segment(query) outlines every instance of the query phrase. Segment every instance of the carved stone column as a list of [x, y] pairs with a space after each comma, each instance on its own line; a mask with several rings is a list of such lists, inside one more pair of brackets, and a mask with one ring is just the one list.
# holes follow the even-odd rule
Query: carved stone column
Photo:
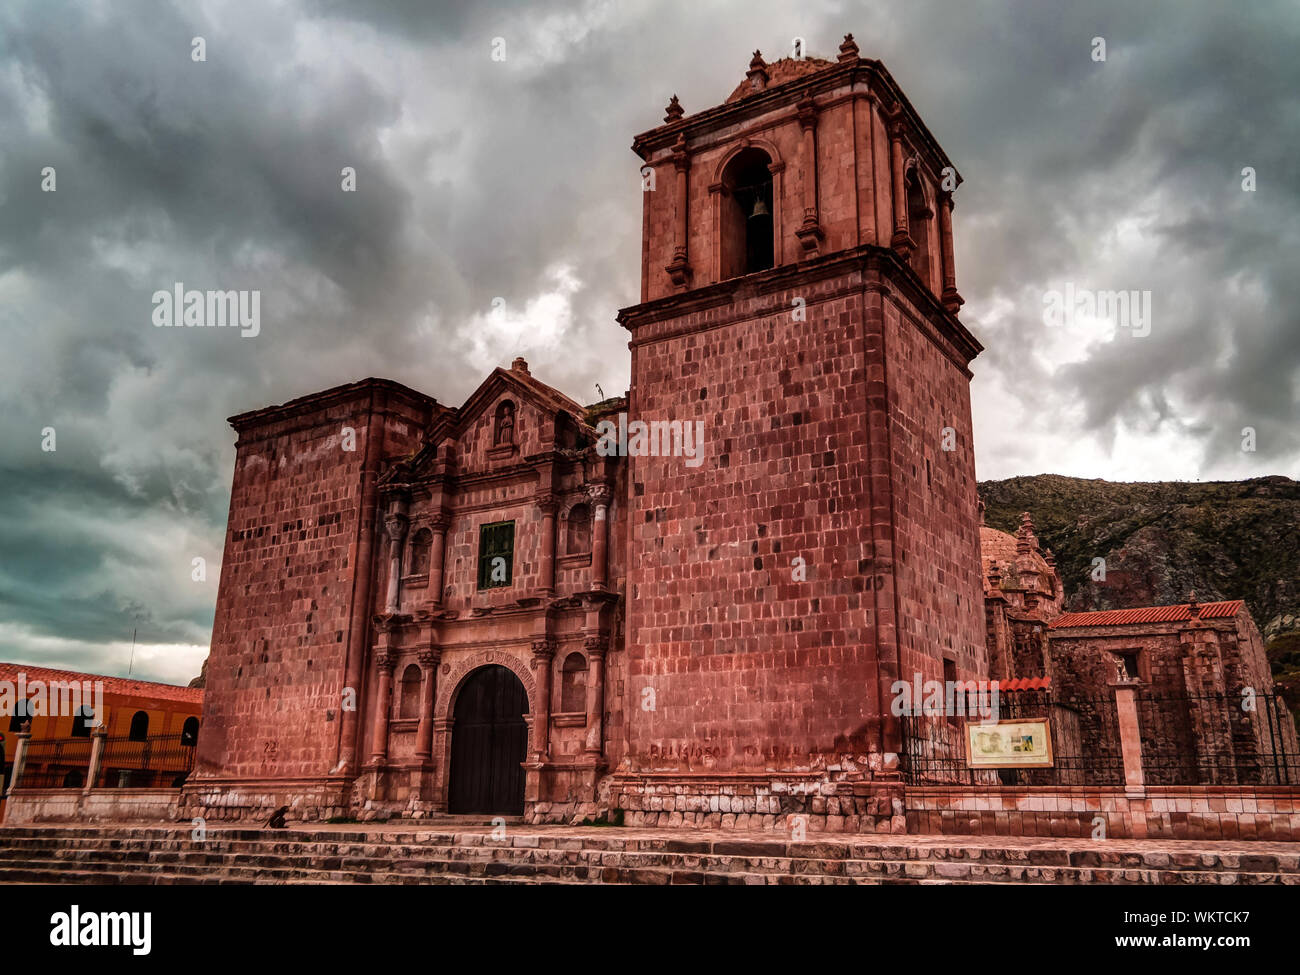
[[392, 512], [385, 519], [384, 525], [389, 541], [389, 574], [385, 612], [391, 614], [399, 611], [399, 592], [402, 567], [402, 558], [403, 544], [408, 524], [407, 516], [399, 512]]
[[425, 764], [431, 760], [434, 722], [434, 703], [436, 699], [436, 684], [438, 667], [441, 660], [441, 649], [435, 645], [419, 652], [418, 659], [422, 674], [420, 709], [415, 748], [415, 758]]
[[689, 285], [692, 274], [688, 251], [688, 210], [689, 200], [688, 177], [690, 162], [684, 134], [679, 136], [674, 145], [671, 159], [675, 169], [675, 207], [673, 260], [665, 268], [675, 288]]
[[907, 259], [915, 247], [909, 232], [908, 213], [904, 175], [903, 124], [896, 119], [889, 124], [891, 177], [893, 204], [894, 230], [890, 245]]
[[585, 638], [584, 645], [588, 666], [587, 682], [586, 721], [586, 735], [584, 745], [584, 754], [587, 759], [598, 762], [603, 751], [604, 666], [608, 640], [607, 635], [599, 634]]
[[556, 651], [556, 644], [553, 640], [543, 639], [534, 642], [532, 646], [533, 656], [533, 668], [537, 676], [536, 700], [534, 704], [532, 729], [533, 745], [531, 759], [531, 764], [538, 765], [549, 761], [550, 708], [552, 689], [552, 664]]
[[612, 497], [612, 488], [606, 484], [589, 486], [588, 493], [593, 506], [592, 557], [592, 588], [600, 590], [606, 588], [607, 580], [608, 507]]
[[430, 608], [442, 607], [443, 595], [445, 536], [451, 520], [446, 514], [438, 513], [431, 518], [429, 525], [431, 532], [429, 575], [427, 586], [427, 602]]
[[818, 192], [818, 169], [816, 147], [817, 107], [812, 97], [800, 102], [797, 107], [799, 121], [802, 131], [803, 177], [803, 220], [796, 232], [804, 250], [810, 254], [815, 252], [824, 235], [819, 223]]
[[375, 656], [375, 661], [378, 680], [374, 714], [372, 723], [373, 749], [368, 764], [372, 766], [382, 766], [387, 760], [389, 714], [391, 709], [393, 676], [395, 667], [395, 655], [385, 646], [377, 649]]
[[946, 310], [954, 315], [965, 301], [958, 292], [955, 282], [955, 260], [953, 246], [951, 213], [954, 206], [951, 191], [942, 195], [939, 208], [942, 267], [942, 291], [941, 300]]
[[542, 595], [547, 596], [553, 595], [555, 591], [556, 525], [556, 516], [558, 505], [557, 499], [553, 495], [545, 494], [538, 497], [538, 505], [543, 515], [542, 523], [539, 590]]

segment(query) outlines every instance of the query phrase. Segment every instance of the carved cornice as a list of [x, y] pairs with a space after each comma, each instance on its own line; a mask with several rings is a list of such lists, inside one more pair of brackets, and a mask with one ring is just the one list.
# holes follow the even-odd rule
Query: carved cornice
[[814, 98], [809, 97], [796, 104], [796, 116], [802, 129], [816, 128], [818, 119], [818, 109]]
[[686, 140], [684, 135], [678, 138], [673, 145], [671, 159], [675, 168], [679, 172], [684, 172], [688, 170], [690, 165], [690, 155]]

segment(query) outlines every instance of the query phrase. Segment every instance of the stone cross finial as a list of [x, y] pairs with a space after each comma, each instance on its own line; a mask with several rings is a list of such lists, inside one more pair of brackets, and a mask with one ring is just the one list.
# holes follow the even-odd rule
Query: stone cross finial
[[678, 97], [675, 93], [666, 108], [666, 113], [664, 118], [664, 122], [670, 123], [681, 119], [684, 115], [684, 110], [680, 104]]
[[762, 57], [760, 51], [756, 50], [752, 59], [746, 75], [750, 82], [751, 88], [756, 91], [762, 90], [766, 88], [769, 77], [766, 67], [766, 63]]
[[1188, 608], [1189, 613], [1192, 619], [1199, 619], [1201, 615], [1202, 609], [1201, 605], [1197, 600], [1195, 591], [1191, 591]]
[[859, 56], [859, 48], [854, 39], [852, 33], [848, 33], [844, 36], [844, 40], [839, 49], [838, 61], [845, 62], [856, 60]]

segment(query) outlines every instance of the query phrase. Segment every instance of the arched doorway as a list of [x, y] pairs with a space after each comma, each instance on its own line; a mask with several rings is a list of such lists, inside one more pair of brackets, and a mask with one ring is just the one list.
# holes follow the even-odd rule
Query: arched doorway
[[460, 688], [454, 708], [450, 772], [449, 811], [453, 813], [493, 813], [517, 815], [523, 812], [525, 776], [521, 763], [526, 759], [528, 727], [523, 715], [528, 711], [527, 695], [523, 685], [510, 669], [499, 665], [488, 665], [473, 671]]

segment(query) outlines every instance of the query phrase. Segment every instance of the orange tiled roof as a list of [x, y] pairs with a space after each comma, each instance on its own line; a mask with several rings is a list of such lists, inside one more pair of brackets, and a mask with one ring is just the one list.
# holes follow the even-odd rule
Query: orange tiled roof
[[1051, 685], [1051, 677], [1044, 676], [1032, 678], [1016, 678], [994, 682], [999, 691], [1015, 691], [1049, 689]]
[[[1055, 629], [1077, 627], [1107, 626], [1187, 621], [1191, 619], [1188, 603], [1164, 606], [1145, 607], [1105, 611], [1065, 613], [1051, 622], [1049, 628]], [[1200, 617], [1204, 619], [1234, 617], [1243, 607], [1242, 599], [1201, 604]]]
[[154, 682], [90, 674], [30, 665], [0, 662], [0, 680], [16, 683], [20, 672], [25, 674], [28, 684], [34, 680], [49, 681], [103, 681], [104, 693], [138, 697], [143, 697], [197, 704], [202, 704], [204, 689]]

